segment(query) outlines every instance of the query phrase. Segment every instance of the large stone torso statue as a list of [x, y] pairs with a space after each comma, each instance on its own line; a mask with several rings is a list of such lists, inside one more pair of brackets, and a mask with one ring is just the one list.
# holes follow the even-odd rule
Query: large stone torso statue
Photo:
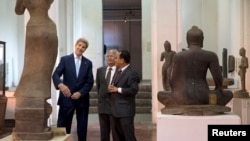
[[53, 136], [50, 126], [49, 128], [47, 122], [52, 111], [52, 107], [46, 100], [51, 97], [51, 76], [55, 63], [57, 55], [58, 41], [56, 27], [55, 23], [50, 19], [48, 15], [48, 11], [53, 1], [54, 0], [17, 0], [15, 10], [16, 14], [20, 15], [24, 13], [26, 9], [28, 10], [30, 17], [26, 27], [25, 51], [23, 71], [17, 88], [15, 92], [16, 101], [15, 116], [15, 126], [12, 133], [13, 137], [13, 141], [18, 140], [25, 140], [50, 140]]
[[[232, 98], [233, 96], [232, 92], [227, 90], [223, 90], [222, 85], [223, 78], [221, 72], [217, 55], [211, 51], [207, 51], [202, 49], [203, 37], [203, 32], [196, 27], [194, 27], [188, 31], [187, 36], [188, 46], [189, 50], [184, 51], [176, 53], [173, 59], [172, 69], [171, 73], [170, 83], [171, 91], [162, 91], [158, 92], [158, 100], [167, 107], [176, 107], [179, 105], [202, 105], [209, 104], [209, 94], [212, 93], [216, 94], [217, 100], [217, 105], [221, 105], [225, 106]], [[206, 76], [209, 69], [211, 73], [215, 84], [215, 90], [210, 90], [206, 80]]]
[[51, 91], [51, 75], [56, 60], [58, 43], [56, 27], [55, 23], [50, 19], [48, 15], [48, 11], [53, 0], [17, 0], [16, 13], [19, 14], [23, 14], [26, 7], [30, 15], [30, 18], [27, 24], [26, 29], [25, 52], [24, 65], [22, 75], [18, 86], [15, 94], [16, 96], [35, 97], [40, 97], [49, 98]]

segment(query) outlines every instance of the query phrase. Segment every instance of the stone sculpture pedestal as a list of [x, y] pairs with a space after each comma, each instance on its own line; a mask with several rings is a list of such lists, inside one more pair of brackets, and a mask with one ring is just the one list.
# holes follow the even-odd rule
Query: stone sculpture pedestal
[[[53, 135], [52, 139], [48, 140], [37, 140], [34, 141], [59, 141], [65, 141], [69, 138], [70, 134], [66, 134], [66, 132], [65, 128], [51, 128], [51, 130], [53, 134]], [[11, 135], [8, 136], [2, 139], [0, 139], [0, 141], [13, 141], [13, 136]], [[34, 140], [29, 140], [32, 141]]]
[[241, 120], [239, 116], [235, 114], [231, 113], [221, 114], [223, 115], [203, 116], [192, 116], [174, 115], [162, 114], [160, 111], [157, 116], [157, 141], [167, 141], [165, 140], [174, 141], [185, 141], [183, 140], [190, 141], [207, 141], [208, 137], [208, 125], [213, 124], [221, 124], [228, 125], [237, 124], [241, 124]]
[[234, 92], [233, 91], [234, 97], [235, 98], [249, 98], [249, 93], [247, 91], [243, 90], [238, 90]]
[[15, 128], [14, 128], [12, 133], [13, 139], [13, 141], [24, 140], [34, 140], [38, 141], [43, 140], [48, 140], [52, 139], [53, 135], [53, 134], [50, 127], [48, 127], [47, 122], [49, 116], [52, 111], [52, 107], [48, 104], [44, 98], [26, 97], [17, 97], [15, 112]]
[[161, 110], [162, 114], [182, 115], [190, 115], [194, 116], [209, 115], [216, 115], [223, 114], [225, 112], [230, 112], [231, 110], [231, 108], [229, 107], [217, 105], [179, 105], [178, 107], [170, 108], [164, 108]]
[[232, 112], [238, 115], [241, 119], [241, 124], [250, 124], [250, 98], [233, 98], [228, 104], [228, 106], [230, 106], [232, 110]]

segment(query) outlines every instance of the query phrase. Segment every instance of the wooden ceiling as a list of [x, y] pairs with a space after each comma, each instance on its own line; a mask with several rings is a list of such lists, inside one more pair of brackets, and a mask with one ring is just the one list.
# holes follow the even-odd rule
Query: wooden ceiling
[[103, 0], [103, 16], [104, 20], [125, 20], [123, 19], [136, 20], [141, 19], [141, 0]]
[[141, 0], [103, 0], [103, 9], [106, 10], [129, 10], [127, 9], [134, 10], [141, 10]]

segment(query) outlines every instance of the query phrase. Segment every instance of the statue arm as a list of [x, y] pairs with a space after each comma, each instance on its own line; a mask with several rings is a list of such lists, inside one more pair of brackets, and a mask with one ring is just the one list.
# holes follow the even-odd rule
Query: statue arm
[[164, 53], [161, 53], [160, 61], [163, 61], [164, 59]]
[[177, 72], [178, 73], [177, 71], [179, 70], [176, 68], [178, 63], [178, 58], [175, 56], [173, 56], [171, 67], [170, 76], [169, 81], [170, 87], [173, 87], [173, 81], [176, 77], [176, 73], [178, 76]]
[[23, 0], [16, 0], [16, 4], [15, 9], [16, 14], [20, 15], [24, 13], [25, 9], [25, 6], [23, 4]]
[[213, 78], [215, 85], [215, 89], [222, 89], [223, 79], [219, 65], [219, 63], [217, 55], [213, 56], [210, 57], [214, 59], [210, 62], [209, 68]]
[[246, 68], [248, 68], [248, 58], [246, 58]]

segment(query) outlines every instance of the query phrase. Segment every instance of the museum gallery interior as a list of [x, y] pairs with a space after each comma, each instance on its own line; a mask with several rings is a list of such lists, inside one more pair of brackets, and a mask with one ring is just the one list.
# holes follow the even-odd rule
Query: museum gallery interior
[[[92, 61], [94, 78], [98, 67], [105, 66], [105, 54], [108, 50], [115, 49], [119, 50], [125, 49], [131, 52], [131, 65], [139, 74], [141, 80], [136, 98], [136, 123], [141, 122], [135, 128], [140, 127], [144, 128], [149, 125], [140, 125], [144, 122], [153, 127], [147, 130], [153, 130], [154, 134], [151, 141], [162, 141], [166, 139], [177, 141], [184, 139], [196, 141], [206, 141], [208, 137], [208, 125], [216, 124], [229, 125], [245, 125], [250, 124], [250, 101], [249, 97], [250, 83], [250, 75], [247, 64], [243, 77], [241, 64], [244, 56], [248, 57], [250, 53], [250, 0], [244, 0], [94, 0], [54, 0], [48, 8], [48, 16], [55, 23], [58, 41], [56, 58], [53, 64], [52, 51], [47, 54], [35, 48], [41, 43], [34, 39], [31, 44], [27, 44], [27, 26], [31, 17], [27, 9], [23, 14], [18, 15], [15, 11], [16, 1], [2, 0], [0, 7], [0, 51], [0, 90], [1, 113], [0, 122], [0, 130], [4, 131], [8, 121], [14, 121], [13, 130], [6, 136], [1, 139], [8, 140], [15, 138], [29, 136], [31, 139], [39, 134], [31, 132], [20, 133], [23, 125], [34, 125], [26, 128], [39, 128], [41, 123], [44, 130], [39, 135], [48, 139], [52, 136], [51, 140], [55, 140], [57, 132], [64, 132], [55, 128], [57, 122], [58, 108], [57, 101], [59, 94], [50, 81], [45, 83], [42, 90], [36, 89], [39, 80], [32, 80], [30, 87], [25, 87], [20, 79], [26, 77], [21, 75], [26, 72], [32, 74], [33, 67], [38, 68], [42, 61], [41, 55], [47, 56], [48, 63], [55, 67], [59, 62], [60, 57], [72, 53], [74, 49], [74, 42], [81, 37], [88, 39], [90, 45], [84, 55]], [[191, 105], [191, 111], [189, 106], [169, 108], [157, 99], [159, 92], [165, 91], [162, 69], [164, 62], [160, 55], [164, 52], [165, 41], [169, 41], [172, 50], [177, 54], [189, 50], [186, 37], [188, 31], [193, 27], [197, 27], [203, 31], [204, 40], [202, 49], [213, 52], [217, 55], [221, 71], [223, 89], [233, 92], [233, 98], [224, 106], [215, 108], [213, 102], [198, 107]], [[96, 125], [94, 129], [98, 128], [97, 101], [97, 93], [94, 85], [90, 95], [89, 117], [96, 120], [90, 120], [89, 126]], [[31, 122], [24, 116], [26, 112], [31, 115], [37, 112], [31, 111], [34, 105], [42, 106], [42, 118], [36, 121], [34, 116]], [[206, 77], [207, 83], [211, 89], [215, 88], [216, 84], [210, 71], [207, 71]], [[27, 46], [33, 46], [28, 50], [36, 51], [36, 55], [27, 57]], [[25, 68], [25, 64], [28, 59], [37, 66]], [[138, 141], [146, 139], [140, 137], [142, 131], [137, 130]], [[58, 140], [70, 140], [69, 134]], [[46, 96], [42, 97], [39, 91], [46, 92]], [[23, 94], [15, 95], [17, 90]], [[191, 134], [197, 133], [196, 138]], [[41, 23], [41, 27], [37, 32], [43, 29]], [[34, 22], [39, 22], [38, 17]], [[211, 96], [210, 100], [215, 98]], [[178, 136], [181, 131], [182, 135]], [[30, 0], [22, 0], [27, 2]]]

